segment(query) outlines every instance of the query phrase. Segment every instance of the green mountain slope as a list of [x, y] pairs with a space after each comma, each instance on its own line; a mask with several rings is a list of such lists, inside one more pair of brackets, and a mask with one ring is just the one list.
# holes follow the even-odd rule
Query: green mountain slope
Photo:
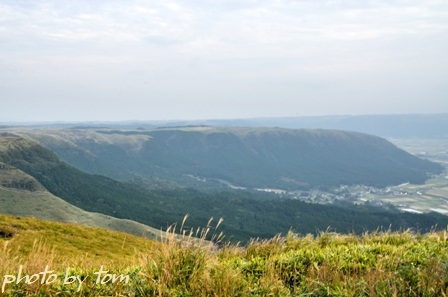
[[17, 216], [32, 217], [43, 219], [98, 227], [121, 231], [140, 236], [152, 238], [160, 238], [160, 230], [155, 229], [140, 223], [124, 219], [120, 219], [99, 213], [92, 212], [88, 212], [72, 205], [48, 192], [36, 179], [16, 168], [0, 162], [0, 213], [13, 215]]
[[[3, 138], [3, 150], [0, 150], [0, 162], [16, 167], [38, 180], [44, 187], [53, 194], [76, 206], [89, 211], [99, 211], [120, 218], [124, 218], [131, 217], [131, 213], [136, 217], [144, 217], [149, 216], [151, 212], [151, 208], [147, 205], [143, 207], [139, 202], [145, 198], [146, 193], [130, 185], [122, 184], [114, 180], [100, 176], [93, 176], [82, 172], [60, 161], [56, 155], [39, 145], [34, 141], [17, 136], [15, 137]], [[124, 210], [120, 207], [124, 204]]]
[[391, 224], [393, 229], [408, 228], [427, 230], [436, 225], [443, 227], [448, 225], [448, 217], [440, 215], [423, 215], [391, 213], [376, 208], [356, 207], [349, 209], [328, 205], [314, 205], [295, 200], [260, 199], [259, 195], [243, 191], [232, 191], [207, 193], [189, 189], [157, 190], [149, 191], [132, 184], [123, 183], [101, 176], [87, 174], [60, 161], [57, 156], [33, 141], [16, 135], [16, 137], [2, 138], [3, 144], [0, 150], [0, 162], [18, 168], [36, 179], [53, 194], [82, 209], [137, 221], [158, 228], [165, 228], [175, 222], [180, 222], [186, 213], [190, 214], [189, 227], [205, 227], [210, 217], [224, 218], [223, 230], [229, 239], [246, 241], [252, 237], [270, 237], [281, 232], [285, 233], [292, 228], [301, 233], [311, 233], [331, 227], [340, 232], [362, 232], [366, 230], [374, 230], [381, 226], [388, 228]]
[[293, 189], [299, 187], [321, 187], [336, 186], [340, 184], [363, 184], [377, 186], [384, 186], [402, 182], [421, 183], [427, 178], [426, 172], [438, 172], [439, 166], [419, 159], [397, 148], [385, 140], [380, 138], [363, 134], [338, 131], [312, 130], [261, 129], [212, 130], [201, 132], [174, 130], [156, 131], [151, 133], [152, 139], [145, 144], [145, 148], [142, 152], [143, 158], [160, 167], [204, 177], [210, 177], [227, 180], [234, 184], [249, 187], [275, 187]]
[[211, 180], [222, 180], [241, 187], [294, 189], [305, 188], [325, 188], [337, 186], [341, 184], [361, 184], [380, 187], [407, 182], [414, 183], [422, 183], [428, 178], [428, 174], [441, 172], [441, 166], [418, 158], [398, 148], [382, 138], [359, 133], [331, 130], [296, 130], [273, 128], [229, 128], [187, 127], [148, 131], [70, 130], [44, 131], [33, 131], [28, 134], [53, 151], [72, 165], [86, 171], [124, 180], [139, 177], [145, 179], [175, 180], [179, 184], [192, 185], [193, 177], [204, 180], [204, 185]]
[[85, 211], [68, 203], [46, 191], [42, 191], [30, 193], [30, 192], [4, 188], [0, 187], [0, 213], [23, 217], [33, 217], [41, 219], [83, 225], [97, 227], [124, 232], [138, 236], [142, 236], [155, 239], [161, 238], [160, 230], [155, 229], [140, 223], [129, 220], [116, 218], [99, 213]]

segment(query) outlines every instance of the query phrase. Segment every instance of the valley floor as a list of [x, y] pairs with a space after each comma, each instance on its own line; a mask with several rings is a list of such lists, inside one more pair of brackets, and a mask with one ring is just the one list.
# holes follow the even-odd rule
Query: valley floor
[[354, 186], [342, 186], [329, 192], [317, 190], [301, 191], [290, 192], [280, 189], [258, 189], [265, 191], [281, 195], [285, 197], [302, 200], [307, 202], [324, 204], [342, 201], [358, 204], [362, 204], [369, 203], [380, 207], [389, 204], [394, 206], [404, 212], [419, 213], [423, 213], [436, 212], [441, 214], [448, 215], [448, 139], [390, 139], [393, 143], [411, 153], [420, 157], [425, 158], [443, 165], [445, 169], [443, 173], [437, 176], [433, 176], [423, 184], [419, 185], [406, 183], [399, 185], [382, 188], [376, 188], [362, 185]]

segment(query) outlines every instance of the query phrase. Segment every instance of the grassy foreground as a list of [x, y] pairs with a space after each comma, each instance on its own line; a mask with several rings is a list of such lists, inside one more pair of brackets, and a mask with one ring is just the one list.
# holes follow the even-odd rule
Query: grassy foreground
[[186, 233], [181, 238], [173, 235], [174, 227], [169, 230], [165, 240], [161, 243], [121, 233], [95, 228], [0, 215], [0, 274], [2, 282], [1, 296], [448, 296], [448, 233], [444, 231], [421, 235], [410, 232], [380, 232], [361, 235], [343, 235], [324, 232], [317, 236], [301, 236], [291, 233], [284, 237], [279, 236], [266, 241], [254, 241], [244, 247], [230, 246], [217, 247], [205, 240], [194, 240], [191, 236], [196, 234], [204, 239], [206, 233], [214, 233], [216, 228], [211, 222], [204, 229]]

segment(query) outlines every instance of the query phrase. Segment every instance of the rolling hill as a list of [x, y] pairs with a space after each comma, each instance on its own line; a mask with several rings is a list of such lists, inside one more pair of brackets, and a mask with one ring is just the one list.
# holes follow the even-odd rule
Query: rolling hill
[[[14, 167], [0, 162], [0, 213], [25, 217], [34, 217], [42, 219], [105, 228], [125, 232], [139, 236], [143, 236], [151, 238], [160, 238], [160, 230], [155, 229], [140, 223], [124, 219], [120, 219], [99, 213], [86, 211], [69, 203], [47, 191], [45, 187], [33, 177]], [[0, 138], [0, 152], [5, 152], [5, 145], [18, 138], [11, 137], [10, 139]]]
[[[133, 220], [162, 230], [176, 222], [181, 222], [185, 214], [191, 214], [187, 226], [196, 228], [206, 226], [210, 217], [224, 218], [222, 229], [229, 240], [245, 242], [256, 237], [269, 238], [278, 233], [285, 233], [292, 229], [302, 233], [313, 233], [330, 227], [339, 232], [352, 232], [361, 233], [367, 230], [375, 230], [382, 227], [395, 229], [412, 228], [426, 231], [437, 225], [442, 227], [448, 225], [448, 217], [434, 214], [419, 215], [394, 212], [388, 212], [382, 209], [364, 206], [355, 206], [347, 208], [330, 205], [309, 204], [296, 200], [274, 199], [245, 191], [222, 191], [206, 192], [185, 188], [148, 190], [132, 183], [124, 183], [102, 176], [85, 173], [59, 160], [57, 156], [34, 141], [16, 134], [0, 137], [0, 160], [3, 164], [3, 171], [11, 171], [19, 182], [12, 183], [6, 177], [3, 185], [15, 185], [15, 189], [2, 189], [0, 200], [4, 199], [6, 204], [23, 198], [24, 193], [28, 191], [29, 199], [47, 201], [38, 207], [29, 207], [39, 213], [44, 213], [45, 208], [51, 209], [50, 204], [54, 204], [55, 199], [47, 200], [40, 195], [42, 186], [52, 194], [77, 207], [90, 212], [97, 212], [114, 217]], [[81, 222], [86, 213], [79, 212], [74, 220]]]
[[21, 217], [32, 217], [41, 219], [68, 223], [102, 228], [124, 232], [138, 236], [148, 237], [154, 239], [160, 239], [162, 235], [159, 230], [131, 220], [117, 218], [99, 213], [86, 211], [74, 206], [46, 191], [30, 192], [22, 190], [11, 189], [0, 187], [0, 213]]
[[267, 128], [214, 128], [201, 126], [197, 127], [169, 128], [146, 131], [136, 130], [85, 130], [79, 129], [57, 130], [32, 130], [28, 135], [56, 153], [61, 159], [86, 172], [99, 174], [123, 181], [138, 178], [151, 181], [164, 180], [173, 181], [178, 184], [199, 187], [218, 181], [232, 184], [239, 187], [252, 188], [276, 188], [293, 190], [298, 189], [321, 188], [325, 189], [342, 185], [362, 184], [370, 186], [383, 187], [407, 182], [414, 183], [423, 183], [429, 175], [441, 172], [441, 166], [418, 158], [398, 148], [384, 139], [374, 136], [360, 133], [335, 130], [319, 130]]

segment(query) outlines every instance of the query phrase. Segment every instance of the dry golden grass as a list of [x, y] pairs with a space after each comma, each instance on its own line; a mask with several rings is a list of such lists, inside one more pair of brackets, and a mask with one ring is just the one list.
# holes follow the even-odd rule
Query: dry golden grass
[[[1, 264], [0, 272], [3, 276], [17, 274], [20, 264], [24, 274], [37, 274], [48, 268], [58, 274], [58, 281], [48, 285], [37, 282], [29, 284], [23, 282], [7, 284], [1, 296], [232, 296], [448, 296], [448, 235], [446, 231], [423, 234], [415, 234], [409, 231], [395, 232], [367, 233], [361, 236], [335, 234], [326, 231], [317, 236], [301, 236], [291, 233], [284, 237], [278, 236], [269, 240], [253, 241], [244, 247], [234, 245], [216, 244], [221, 238], [211, 220], [205, 228], [194, 230], [183, 230], [183, 223], [178, 230], [176, 224], [170, 227], [163, 242], [156, 242], [122, 233], [49, 222], [0, 216], [0, 230], [5, 238], [0, 241], [2, 251], [0, 257]], [[113, 281], [97, 282], [100, 266], [111, 275], [128, 277], [128, 282]], [[80, 287], [77, 283], [64, 284], [62, 280], [68, 270], [68, 276], [79, 276], [83, 281]]]

